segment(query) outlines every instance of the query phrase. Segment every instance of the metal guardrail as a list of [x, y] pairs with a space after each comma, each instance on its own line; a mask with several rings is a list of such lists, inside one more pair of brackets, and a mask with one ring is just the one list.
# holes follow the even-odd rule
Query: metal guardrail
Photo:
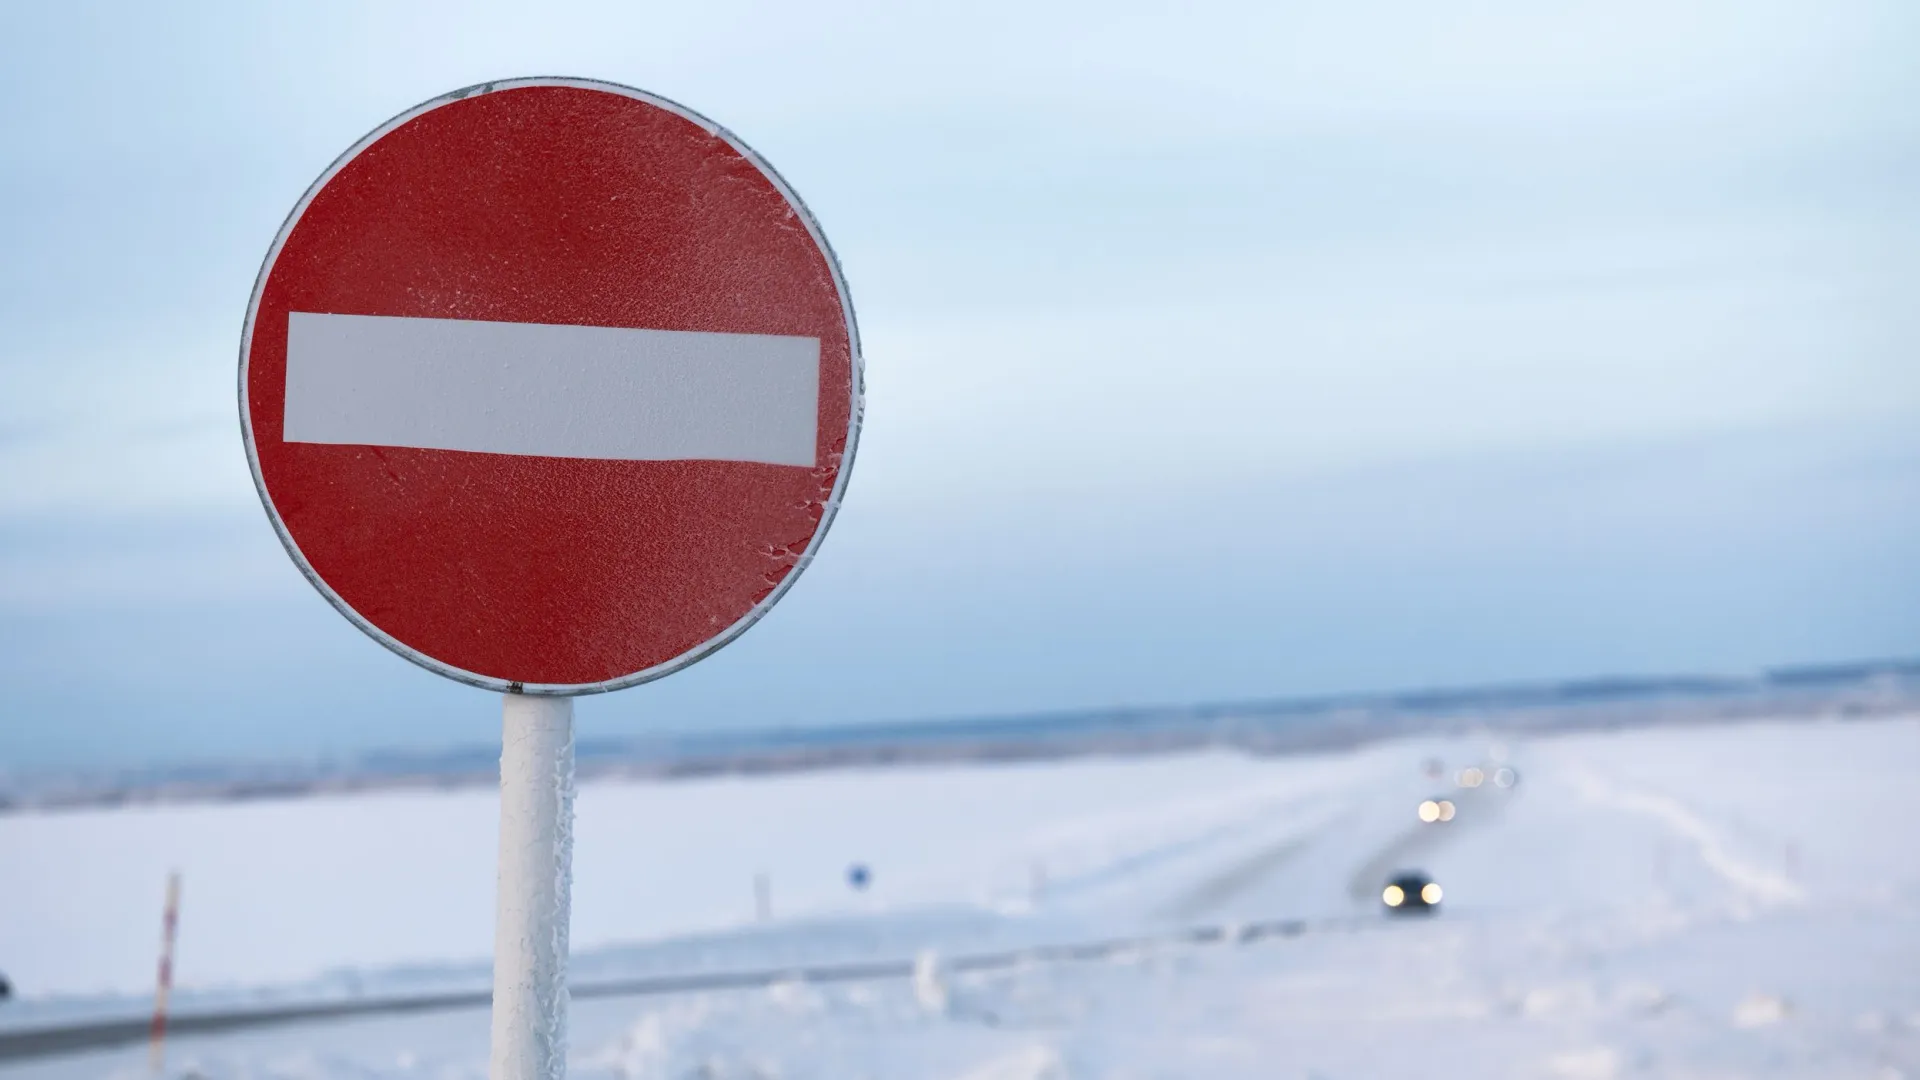
[[[769, 986], [785, 982], [834, 983], [910, 977], [915, 967], [913, 960], [879, 960], [600, 981], [572, 986], [574, 1000], [652, 996]], [[1306, 920], [1288, 919], [1200, 927], [1173, 934], [1148, 935], [959, 955], [943, 960], [944, 970], [962, 972], [1001, 970], [1025, 965], [1099, 960], [1129, 950], [1170, 945], [1213, 945], [1301, 935], [1310, 928]], [[464, 991], [399, 998], [377, 998], [174, 1015], [169, 1022], [169, 1035], [179, 1037], [372, 1016], [446, 1011], [489, 1006], [491, 991]], [[147, 1041], [150, 1021], [144, 1017], [128, 1017], [0, 1033], [0, 1063], [139, 1044]]]

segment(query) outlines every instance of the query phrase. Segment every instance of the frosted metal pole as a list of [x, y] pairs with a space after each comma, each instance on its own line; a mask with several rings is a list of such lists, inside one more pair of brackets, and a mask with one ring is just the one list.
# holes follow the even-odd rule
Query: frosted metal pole
[[568, 999], [566, 968], [568, 955], [575, 753], [572, 698], [507, 694], [504, 699], [500, 827], [493, 982], [490, 1080], [562, 1080], [565, 1074]]

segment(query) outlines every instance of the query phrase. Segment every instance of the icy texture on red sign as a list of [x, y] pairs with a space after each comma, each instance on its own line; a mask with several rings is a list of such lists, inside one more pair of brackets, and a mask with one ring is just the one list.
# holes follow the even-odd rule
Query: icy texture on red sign
[[[403, 645], [459, 670], [509, 682], [579, 685], [611, 681], [683, 657], [731, 627], [782, 583], [819, 528], [847, 448], [854, 373], [847, 318], [828, 258], [774, 182], [725, 140], [682, 116], [633, 97], [581, 87], [528, 86], [473, 96], [426, 110], [375, 140], [329, 179], [298, 218], [266, 277], [253, 325], [246, 384], [260, 477], [285, 528], [314, 572], [357, 614]], [[735, 462], [586, 460], [282, 441], [289, 311], [809, 336], [822, 343], [816, 468]]]

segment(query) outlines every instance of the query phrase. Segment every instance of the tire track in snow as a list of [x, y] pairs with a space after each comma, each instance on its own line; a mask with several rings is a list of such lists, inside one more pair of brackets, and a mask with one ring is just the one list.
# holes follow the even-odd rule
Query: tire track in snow
[[1797, 883], [1737, 855], [1720, 832], [1707, 819], [1678, 798], [1655, 792], [1629, 788], [1588, 769], [1571, 772], [1568, 778], [1578, 794], [1588, 802], [1608, 809], [1650, 817], [1674, 836], [1691, 844], [1703, 863], [1720, 878], [1753, 900], [1772, 904], [1795, 904], [1806, 902], [1806, 891]]
[[1216, 864], [1212, 870], [1157, 908], [1160, 917], [1187, 920], [1204, 917], [1261, 883], [1315, 843], [1355, 817], [1358, 810], [1349, 799], [1309, 798], [1283, 805], [1280, 809], [1290, 814], [1280, 828], [1266, 830], [1259, 846], [1239, 845], [1239, 850]]
[[1166, 916], [1174, 918], [1192, 918], [1208, 912], [1241, 894], [1265, 878], [1304, 849], [1317, 837], [1313, 834], [1289, 837], [1255, 852], [1252, 856], [1226, 868], [1203, 881], [1164, 910]]

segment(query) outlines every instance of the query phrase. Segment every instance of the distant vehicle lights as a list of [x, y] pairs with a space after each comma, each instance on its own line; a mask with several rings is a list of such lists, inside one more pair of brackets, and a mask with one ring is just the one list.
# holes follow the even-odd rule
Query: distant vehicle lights
[[1425, 823], [1448, 822], [1454, 819], [1456, 812], [1455, 804], [1450, 800], [1444, 799], [1427, 799], [1420, 804], [1417, 811], [1419, 819]]
[[1380, 894], [1386, 913], [1397, 916], [1431, 915], [1437, 912], [1442, 895], [1441, 887], [1419, 870], [1402, 870], [1389, 877]]
[[1485, 773], [1478, 766], [1469, 766], [1459, 771], [1456, 779], [1459, 787], [1469, 789], [1481, 787], [1486, 778]]

